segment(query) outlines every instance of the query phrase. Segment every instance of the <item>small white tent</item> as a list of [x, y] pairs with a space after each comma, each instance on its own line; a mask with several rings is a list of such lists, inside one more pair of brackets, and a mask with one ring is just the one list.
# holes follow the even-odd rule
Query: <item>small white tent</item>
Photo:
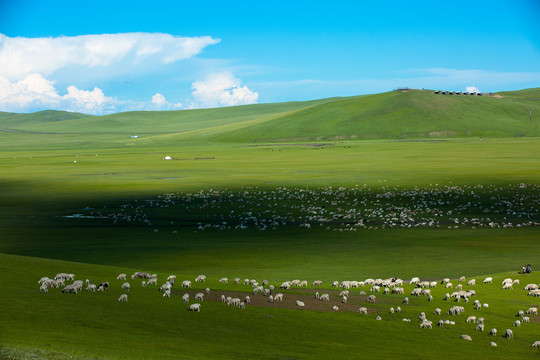
[[171, 160], [173, 159], [169, 156], [166, 156], [162, 159], [165, 160]]

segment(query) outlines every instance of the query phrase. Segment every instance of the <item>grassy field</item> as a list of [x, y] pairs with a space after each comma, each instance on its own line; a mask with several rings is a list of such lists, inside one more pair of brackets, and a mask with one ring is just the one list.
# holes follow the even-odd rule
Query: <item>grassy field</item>
[[[540, 298], [527, 296], [526, 283], [540, 283], [540, 273], [516, 274], [528, 262], [538, 269], [540, 208], [540, 139], [537, 132], [538, 88], [491, 97], [446, 97], [426, 91], [395, 92], [361, 97], [326, 99], [302, 103], [268, 104], [196, 111], [123, 113], [99, 117], [59, 112], [28, 114], [0, 114], [0, 284], [0, 358], [108, 359], [325, 358], [409, 358], [520, 359], [540, 356], [530, 344], [540, 339], [539, 316], [531, 315], [531, 323], [512, 328], [518, 310], [540, 305]], [[405, 283], [405, 295], [377, 294], [377, 304], [369, 305], [360, 291], [369, 293], [370, 286], [351, 289], [348, 304], [342, 304], [332, 281], [417, 277], [430, 281], [450, 277], [455, 287], [459, 276], [477, 279], [474, 298], [490, 306], [476, 311], [471, 303], [441, 300], [449, 290], [440, 285], [432, 289], [433, 302], [411, 296], [409, 306], [400, 302], [415, 286]], [[117, 274], [145, 271], [158, 274], [158, 287], [172, 273], [181, 281], [205, 274], [209, 280], [188, 291], [191, 296], [208, 286], [211, 290], [198, 313], [188, 312], [181, 300], [183, 289], [176, 285], [169, 300], [153, 286], [141, 287], [140, 280], [132, 281], [128, 304], [116, 301], [122, 292]], [[217, 283], [223, 276], [265, 280], [278, 287], [285, 280], [323, 280], [322, 288], [284, 290], [284, 304], [268, 303], [263, 295], [253, 295], [250, 286]], [[110, 291], [103, 293], [62, 294], [58, 288], [41, 295], [37, 280], [61, 272], [73, 272], [77, 279], [111, 283]], [[254, 298], [244, 311], [218, 302], [220, 294]], [[455, 320], [455, 325], [420, 330], [418, 316], [422, 310], [435, 325], [439, 319]], [[485, 332], [474, 331], [476, 325], [464, 322], [469, 315], [486, 317]], [[521, 280], [512, 290], [501, 290], [501, 281], [507, 277]], [[332, 301], [323, 304], [313, 298], [315, 291], [330, 293]], [[454, 304], [466, 307], [463, 316], [444, 315]], [[514, 330], [514, 340], [500, 337], [508, 327]], [[389, 307], [402, 306], [403, 314], [390, 314]], [[358, 307], [368, 305], [369, 315], [358, 315]], [[494, 284], [482, 285], [485, 276], [494, 276]], [[493, 326], [500, 332], [495, 338], [487, 334]], [[467, 333], [474, 339], [469, 343], [458, 338]], [[298, 298], [306, 302], [305, 309], [293, 304]], [[443, 309], [443, 316], [432, 314], [436, 307]]]

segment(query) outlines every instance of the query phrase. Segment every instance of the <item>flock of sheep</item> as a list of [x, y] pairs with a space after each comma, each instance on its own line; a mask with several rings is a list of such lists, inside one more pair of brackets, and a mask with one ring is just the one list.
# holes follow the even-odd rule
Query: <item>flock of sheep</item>
[[[446, 293], [443, 300], [456, 303], [462, 302], [467, 303], [472, 301], [473, 309], [478, 310], [488, 308], [489, 304], [471, 299], [477, 295], [476, 290], [471, 288], [477, 285], [475, 279], [466, 280], [464, 276], [459, 278], [455, 286], [448, 277], [439, 281], [421, 281], [419, 277], [414, 277], [407, 283], [413, 286], [409, 296], [418, 297], [425, 297], [428, 302], [434, 301], [430, 289], [440, 286], [453, 290]], [[363, 288], [372, 294], [368, 295], [366, 291], [360, 291], [359, 295], [366, 295], [365, 303], [377, 303], [377, 294], [405, 294], [404, 280], [399, 278], [379, 279], [368, 278], [362, 281], [335, 281], [331, 284], [333, 289], [341, 289], [337, 299], [338, 303], [332, 306], [332, 310], [336, 311], [340, 310], [339, 304], [347, 304], [354, 288]], [[84, 289], [89, 292], [103, 292], [108, 290], [111, 286], [108, 281], [103, 281], [98, 284], [92, 284], [89, 279], [83, 280], [75, 280], [75, 275], [71, 273], [58, 273], [53, 278], [43, 277], [38, 281], [41, 293], [48, 293], [49, 288], [62, 289], [62, 293], [72, 293], [76, 294]], [[251, 289], [253, 296], [261, 295], [267, 297], [267, 303], [282, 302], [285, 295], [282, 291], [290, 290], [294, 288], [308, 288], [308, 281], [298, 279], [282, 282], [278, 289], [266, 279], [260, 283], [254, 279], [247, 279], [233, 278], [232, 283], [238, 285], [245, 285]], [[453, 305], [444, 313], [441, 308], [435, 308], [433, 314], [439, 318], [436, 326], [455, 325], [455, 320], [440, 319], [443, 314], [456, 318], [466, 312], [464, 306]], [[182, 297], [182, 301], [189, 304], [186, 310], [200, 312], [206, 294], [210, 294], [210, 290], [207, 286], [203, 291], [195, 294], [194, 299], [197, 303], [190, 304], [190, 295], [186, 292]], [[131, 281], [141, 281], [141, 287], [157, 286], [157, 274], [151, 274], [147, 272], [135, 272], [130, 277]], [[530, 316], [538, 316], [538, 307], [530, 307], [526, 310], [519, 310], [515, 316], [519, 318], [510, 325], [514, 327], [519, 327], [530, 322]], [[222, 303], [243, 309], [251, 302], [250, 294], [242, 298], [223, 295], [219, 298]], [[176, 275], [170, 275], [158, 289], [164, 298], [170, 298], [172, 290], [176, 282]], [[475, 324], [474, 330], [483, 332], [486, 320], [484, 316], [469, 315], [465, 322]], [[126, 273], [117, 275], [116, 281], [121, 282], [120, 288], [127, 292], [132, 288]], [[433, 329], [433, 321], [428, 319], [424, 311], [418, 315], [420, 328]], [[519, 286], [520, 280], [507, 278], [501, 282], [501, 290], [512, 290], [514, 286]], [[534, 297], [540, 297], [540, 288], [539, 284], [529, 283], [523, 289], [528, 291], [528, 295]], [[312, 301], [331, 302], [331, 295], [327, 293], [320, 293], [316, 291]], [[507, 328], [502, 336], [511, 340], [514, 336], [512, 328]], [[192, 280], [182, 280], [180, 287], [188, 289], [192, 287]], [[311, 283], [311, 287], [315, 289], [322, 289], [323, 281], [317, 280]], [[358, 310], [359, 315], [367, 315], [371, 311], [365, 306], [361, 306]], [[388, 308], [391, 315], [402, 312], [401, 306]], [[206, 275], [198, 275], [194, 281], [198, 283], [206, 283]], [[119, 302], [128, 302], [128, 294], [123, 292], [118, 299]], [[493, 284], [493, 277], [486, 277], [483, 281], [483, 286]], [[305, 299], [294, 301], [298, 307], [305, 307], [306, 303]], [[219, 284], [228, 284], [230, 278], [224, 277], [219, 279]], [[492, 328], [488, 334], [496, 337], [498, 332], [497, 328]], [[410, 301], [408, 297], [403, 297], [402, 306], [407, 306]], [[471, 341], [472, 337], [464, 333], [460, 339]], [[536, 348], [540, 347], [540, 341], [535, 341], [532, 346]], [[411, 322], [410, 318], [402, 318], [403, 322]], [[491, 340], [491, 346], [498, 346], [495, 342]], [[382, 316], [378, 315], [375, 320], [382, 320]], [[294, 292], [286, 296], [295, 297]], [[466, 283], [469, 289], [462, 289]]]
[[[412, 189], [403, 189], [384, 185], [379, 188], [371, 188], [366, 185], [353, 187], [291, 188], [280, 187], [274, 190], [265, 190], [257, 188], [246, 188], [241, 191], [217, 190], [213, 189], [181, 194], [166, 194], [154, 200], [145, 200], [123, 205], [120, 209], [113, 212], [91, 212], [90, 217], [106, 218], [117, 224], [135, 223], [156, 226], [164, 224], [152, 224], [151, 208], [174, 207], [176, 213], [198, 218], [197, 231], [211, 229], [226, 230], [254, 228], [260, 230], [271, 230], [283, 226], [292, 225], [310, 228], [316, 226], [333, 231], [356, 231], [360, 229], [372, 230], [390, 228], [441, 227], [455, 229], [460, 227], [475, 228], [505, 228], [539, 226], [540, 186], [523, 184], [500, 187], [492, 185], [461, 186], [453, 185], [440, 186], [436, 184], [428, 187], [416, 187]], [[166, 225], [174, 228], [174, 221]]]

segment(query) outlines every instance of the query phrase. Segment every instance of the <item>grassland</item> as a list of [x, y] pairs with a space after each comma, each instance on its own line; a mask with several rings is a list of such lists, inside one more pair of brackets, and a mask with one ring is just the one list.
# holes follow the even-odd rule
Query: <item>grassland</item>
[[[540, 304], [523, 289], [526, 283], [540, 283], [540, 273], [517, 275], [520, 266], [531, 262], [536, 270], [540, 248], [538, 225], [510, 228], [462, 225], [463, 218], [487, 218], [498, 223], [540, 222], [537, 203], [540, 180], [540, 141], [537, 133], [537, 88], [501, 95], [505, 97], [445, 97], [425, 91], [395, 92], [362, 97], [326, 99], [305, 103], [270, 104], [194, 111], [116, 114], [100, 117], [68, 113], [0, 114], [0, 185], [0, 302], [3, 312], [0, 321], [0, 353], [2, 358], [105, 358], [109, 359], [188, 358], [356, 358], [361, 357], [406, 359], [459, 358], [521, 359], [539, 356], [530, 344], [540, 339], [539, 316], [531, 316], [531, 323], [514, 329], [515, 339], [508, 341], [499, 335], [517, 319], [516, 311]], [[175, 286], [171, 299], [164, 299], [156, 289], [133, 282], [128, 304], [117, 302], [121, 281], [115, 281], [117, 273], [157, 272], [160, 285], [169, 274], [193, 281], [198, 274], [208, 275], [207, 284], [195, 284], [191, 293], [209, 286], [212, 298], [222, 293], [251, 294], [250, 286], [217, 283], [220, 277], [266, 279], [276, 286], [294, 278], [324, 281], [323, 291], [331, 294], [332, 303], [306, 309], [268, 304], [248, 306], [244, 311], [208, 299], [200, 313], [187, 312], [180, 298], [183, 292]], [[465, 316], [441, 316], [457, 323], [432, 330], [418, 329], [417, 315], [423, 310], [434, 323], [440, 319], [431, 313], [438, 306], [444, 312], [457, 303], [441, 300], [448, 290], [440, 285], [433, 289], [434, 301], [414, 297], [401, 314], [389, 315], [388, 308], [400, 306], [404, 295], [381, 295], [365, 317], [355, 311], [366, 302], [359, 289], [353, 289], [347, 306], [339, 304], [338, 291], [329, 287], [332, 281], [391, 277], [433, 279], [464, 276], [481, 281], [485, 275], [494, 275], [494, 285], [474, 285], [479, 300], [490, 307], [474, 311], [472, 303], [465, 304]], [[303, 227], [308, 205], [322, 209], [322, 199], [327, 200], [325, 217], [355, 209], [366, 214], [380, 204], [376, 194], [450, 187], [468, 190], [447, 196], [438, 206], [441, 227], [381, 228], [380, 218], [372, 218], [374, 229], [357, 227], [355, 231], [332, 231], [354, 224], [340, 218], [323, 226]], [[111, 290], [104, 293], [61, 294], [58, 288], [41, 295], [37, 283], [38, 278], [66, 271], [75, 273], [78, 280], [111, 281]], [[266, 209], [297, 219], [263, 231], [257, 226], [234, 230], [248, 211], [255, 213], [259, 224]], [[381, 214], [386, 215], [392, 206], [415, 210], [425, 206], [411, 197], [394, 197]], [[500, 333], [495, 339], [464, 321], [469, 314], [486, 317], [486, 330], [496, 327]], [[314, 306], [313, 289], [284, 291], [286, 299], [302, 298]], [[499, 283], [507, 276], [522, 282], [512, 290], [501, 291]], [[112, 219], [109, 215], [123, 212], [152, 222]], [[199, 230], [199, 225], [225, 222], [233, 228]], [[292, 197], [263, 195], [284, 187], [291, 189]], [[192, 199], [187, 195], [217, 189], [219, 195]], [[175, 206], [156, 205], [174, 193]], [[94, 214], [96, 218], [65, 218], [76, 213]], [[465, 332], [473, 337], [471, 344], [458, 338]], [[330, 186], [337, 191], [324, 197], [322, 192]], [[459, 213], [459, 228], [449, 220]], [[511, 190], [511, 206], [502, 195]], [[342, 308], [337, 313], [330, 310], [335, 303]], [[405, 293], [409, 293], [414, 285], [405, 284]], [[167, 154], [175, 160], [161, 160]], [[492, 339], [499, 347], [488, 346]], [[314, 192], [309, 197], [301, 189]]]

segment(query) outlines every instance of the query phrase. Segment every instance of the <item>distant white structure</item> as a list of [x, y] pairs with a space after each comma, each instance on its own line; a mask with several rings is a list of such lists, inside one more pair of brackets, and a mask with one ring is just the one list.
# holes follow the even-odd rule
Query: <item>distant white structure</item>
[[162, 159], [165, 160], [171, 160], [173, 159], [169, 156], [166, 156]]
[[138, 138], [138, 136], [136, 135], [131, 135], [130, 138]]

